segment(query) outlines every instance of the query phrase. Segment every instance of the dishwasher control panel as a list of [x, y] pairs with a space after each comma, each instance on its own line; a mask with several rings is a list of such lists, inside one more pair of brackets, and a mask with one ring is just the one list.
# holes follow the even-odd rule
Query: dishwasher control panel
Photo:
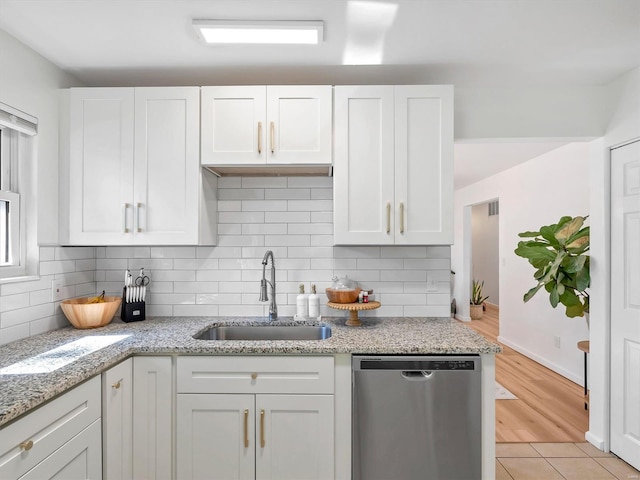
[[431, 371], [479, 370], [479, 358], [460, 359], [462, 358], [451, 359], [444, 357], [440, 358], [418, 359], [404, 359], [400, 357], [391, 358], [379, 357], [364, 358], [360, 356], [359, 361], [359, 369], [364, 370], [378, 370]]

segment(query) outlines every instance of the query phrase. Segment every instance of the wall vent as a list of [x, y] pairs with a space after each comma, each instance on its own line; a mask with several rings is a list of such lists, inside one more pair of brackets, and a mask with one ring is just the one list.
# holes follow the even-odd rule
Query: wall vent
[[499, 202], [500, 201], [497, 200], [490, 202], [488, 204], [488, 216], [500, 215], [499, 214]]

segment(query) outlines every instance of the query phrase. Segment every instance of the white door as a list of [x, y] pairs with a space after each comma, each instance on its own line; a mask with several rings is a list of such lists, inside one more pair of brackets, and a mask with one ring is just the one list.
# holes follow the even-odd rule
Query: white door
[[382, 245], [394, 243], [395, 210], [394, 201], [394, 99], [393, 86], [336, 86], [334, 90], [335, 108], [335, 124], [334, 137], [335, 141], [334, 174], [334, 244]]
[[616, 149], [611, 151], [611, 451], [636, 468], [640, 470], [640, 141]]
[[175, 397], [172, 386], [172, 358], [168, 356], [159, 357], [137, 356], [133, 358], [133, 380], [134, 384], [133, 395], [133, 478], [151, 480], [170, 480], [173, 474], [172, 447], [173, 432], [172, 427], [173, 398]]
[[160, 245], [198, 244], [199, 197], [200, 186], [199, 137], [199, 87], [152, 87], [135, 89], [135, 154], [133, 224], [136, 244]]
[[289, 480], [334, 479], [334, 420], [333, 395], [256, 395], [256, 427], [257, 431], [256, 460], [256, 479]]
[[266, 112], [266, 86], [221, 86], [217, 87], [202, 87], [201, 92], [201, 165], [213, 165], [264, 164], [266, 160], [266, 145], [265, 141], [267, 137]]
[[255, 479], [255, 450], [254, 395], [198, 394], [179, 394], [177, 400], [177, 434], [176, 438], [177, 478], [182, 480], [195, 479], [227, 480], [238, 479]]
[[133, 463], [132, 396], [133, 390], [132, 359], [128, 359], [102, 373], [102, 426], [103, 448], [103, 466], [104, 478], [116, 480], [133, 479]]
[[331, 164], [332, 158], [332, 86], [267, 86], [267, 163], [280, 164]]
[[449, 86], [395, 86], [394, 94], [395, 102], [395, 211], [396, 226], [395, 244], [453, 244], [453, 88]]
[[[131, 243], [133, 234], [133, 182], [134, 88], [77, 88], [70, 91], [70, 151], [68, 179], [69, 185], [69, 243], [73, 245], [98, 245]], [[61, 188], [65, 188], [65, 179], [61, 178]]]

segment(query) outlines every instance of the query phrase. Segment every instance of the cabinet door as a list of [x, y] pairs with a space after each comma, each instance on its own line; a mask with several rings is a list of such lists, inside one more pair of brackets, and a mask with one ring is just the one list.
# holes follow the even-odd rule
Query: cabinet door
[[303, 479], [334, 479], [334, 397], [330, 395], [256, 395], [256, 427], [257, 431], [256, 462], [256, 479], [298, 480]]
[[132, 378], [132, 359], [128, 359], [102, 373], [102, 434], [104, 462], [103, 466], [104, 478], [110, 479], [133, 479], [133, 462], [132, 399], [133, 385]]
[[172, 449], [172, 418], [174, 393], [172, 387], [172, 357], [151, 357], [141, 356], [133, 358], [133, 376], [134, 380], [133, 399], [133, 468], [133, 478], [152, 480], [171, 479], [173, 474]]
[[179, 394], [177, 398], [177, 478], [182, 480], [207, 478], [216, 480], [247, 479], [255, 479], [255, 452], [254, 395], [243, 395]]
[[332, 86], [267, 86], [267, 163], [280, 164], [331, 164], [332, 158]]
[[266, 146], [265, 142], [267, 133], [266, 118], [266, 86], [222, 86], [218, 87], [202, 87], [201, 92], [202, 121], [201, 126], [201, 165], [215, 165], [264, 164], [266, 157]]
[[199, 197], [200, 187], [200, 166], [198, 156], [199, 124], [199, 87], [152, 87], [135, 89], [135, 172], [133, 226], [136, 244], [172, 244], [198, 244]]
[[21, 477], [20, 480], [98, 480], [102, 479], [100, 430], [100, 419], [95, 422], [77, 435]]
[[61, 188], [69, 188], [69, 243], [75, 245], [120, 244], [131, 242], [133, 229], [133, 145], [134, 123], [134, 88], [71, 88], [69, 120], [70, 137], [69, 144], [69, 167], [68, 180], [61, 179]]
[[334, 244], [392, 244], [394, 240], [395, 209], [394, 204], [394, 101], [393, 86], [336, 86], [334, 91], [335, 105], [334, 210]]
[[396, 211], [395, 244], [452, 244], [453, 240], [453, 90], [451, 86], [395, 86], [395, 207]]

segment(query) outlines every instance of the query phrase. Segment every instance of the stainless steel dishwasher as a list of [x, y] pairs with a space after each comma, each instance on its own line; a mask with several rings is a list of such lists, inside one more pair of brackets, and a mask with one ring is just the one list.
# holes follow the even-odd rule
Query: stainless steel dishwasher
[[481, 476], [481, 390], [480, 357], [476, 355], [402, 356], [354, 355], [352, 359], [352, 418], [353, 422], [352, 465], [353, 480], [479, 480]]

